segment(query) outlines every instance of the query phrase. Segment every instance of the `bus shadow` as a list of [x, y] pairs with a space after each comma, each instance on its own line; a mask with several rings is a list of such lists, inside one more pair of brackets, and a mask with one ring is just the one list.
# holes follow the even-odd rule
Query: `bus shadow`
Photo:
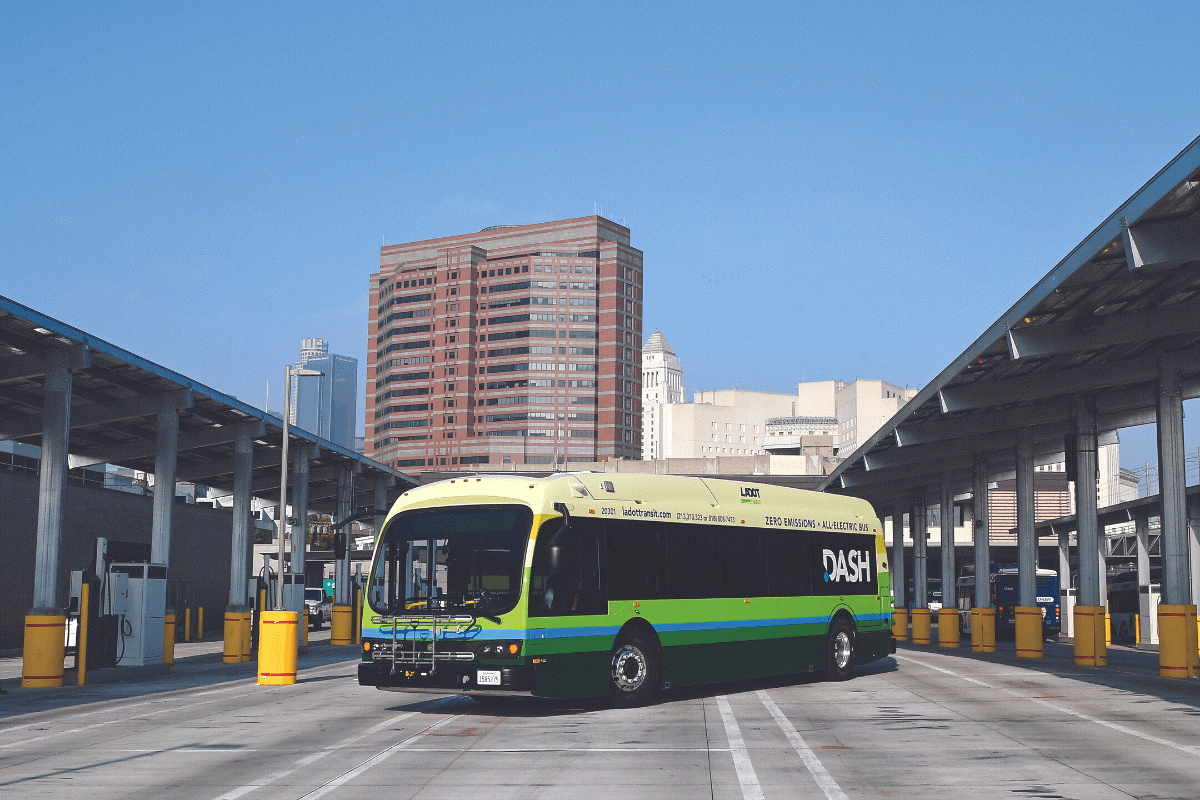
[[[459, 702], [452, 704], [455, 710], [479, 716], [541, 718], [572, 715], [622, 709], [612, 705], [607, 698], [559, 699], [528, 697], [484, 697], [477, 700], [467, 695], [459, 695]], [[645, 707], [666, 706], [725, 695], [784, 688], [794, 688], [827, 683], [822, 674], [814, 673], [742, 680], [663, 690], [658, 691]], [[890, 656], [856, 668], [855, 677], [846, 683], [852, 684], [856, 678], [892, 673], [898, 670], [898, 662]], [[450, 709], [444, 702], [434, 707], [428, 701], [392, 708], [397, 711], [409, 710], [421, 713], [444, 713]]]

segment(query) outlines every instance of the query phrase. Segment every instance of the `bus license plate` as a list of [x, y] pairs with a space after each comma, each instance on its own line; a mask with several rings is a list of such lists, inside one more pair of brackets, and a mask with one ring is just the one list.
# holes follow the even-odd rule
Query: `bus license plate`
[[501, 674], [499, 670], [477, 670], [477, 685], [484, 686], [497, 686], [501, 685]]

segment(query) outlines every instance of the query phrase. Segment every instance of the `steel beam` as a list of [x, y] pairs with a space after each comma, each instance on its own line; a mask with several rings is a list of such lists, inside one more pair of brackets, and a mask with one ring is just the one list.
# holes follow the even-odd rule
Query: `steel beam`
[[990, 478], [987, 458], [983, 454], [975, 457], [973, 480], [973, 545], [976, 582], [975, 587], [974, 606], [982, 608], [991, 608], [991, 603], [989, 587], [990, 571], [990, 520], [989, 497]]
[[[179, 480], [207, 485], [205, 481], [219, 479], [227, 480], [236, 473], [237, 461], [235, 457], [216, 460], [201, 460], [187, 465], [180, 469], [178, 475]], [[280, 454], [278, 448], [256, 448], [251, 459], [251, 470], [255, 471], [270, 467], [280, 467]], [[252, 491], [256, 495], [263, 492], [268, 488], [279, 488], [279, 476], [273, 474], [253, 480]]]
[[1151, 570], [1149, 548], [1149, 515], [1145, 513], [1140, 513], [1135, 516], [1136, 560], [1139, 591], [1138, 598], [1139, 612], [1142, 616], [1140, 629], [1141, 633], [1138, 644], [1152, 644], [1153, 635], [1153, 629], [1149, 622], [1149, 616], [1152, 611], [1149, 605], [1150, 598]]
[[1099, 327], [1081, 330], [1075, 321], [1034, 325], [1010, 329], [1007, 334], [1011, 360], [1101, 349], [1120, 344], [1141, 343], [1182, 334], [1200, 334], [1200, 301], [1193, 301], [1098, 317]]
[[229, 605], [238, 608], [248, 606], [247, 584], [251, 569], [250, 556], [252, 549], [252, 511], [251, 492], [253, 445], [252, 440], [262, 423], [242, 423], [235, 426], [233, 508]]
[[[1012, 403], [1074, 395], [1158, 381], [1158, 358], [1142, 357], [1115, 362], [1079, 367], [960, 387], [940, 390], [939, 395], [943, 413], [1008, 405]], [[1191, 353], [1180, 359], [1180, 370], [1190, 375], [1200, 370], [1200, 354]]]
[[911, 533], [914, 543], [914, 588], [913, 609], [928, 608], [927, 539], [927, 499], [924, 487], [913, 490], [910, 513]]
[[1125, 245], [1127, 266], [1130, 270], [1175, 267], [1189, 261], [1200, 260], [1200, 218], [1192, 217], [1130, 225], [1122, 218], [1122, 232]]
[[63, 504], [68, 468], [68, 445], [72, 391], [71, 354], [69, 350], [55, 350], [47, 355], [44, 375], [42, 433], [34, 580], [33, 608], [30, 614], [61, 614], [63, 606], [58, 596], [63, 520]]
[[[257, 437], [262, 436], [265, 431], [265, 423], [259, 420], [252, 423], [242, 423], [217, 426], [211, 426], [195, 429], [183, 429], [179, 431], [177, 447], [182, 452], [234, 442], [237, 437], [237, 427], [241, 424], [255, 424], [252, 436]], [[88, 449], [83, 455], [91, 463], [107, 463], [118, 464], [141, 460], [156, 454], [156, 446], [152, 441], [144, 440]], [[180, 480], [190, 480], [183, 477], [184, 470], [180, 470]], [[233, 461], [229, 460], [229, 472], [232, 473]], [[190, 404], [178, 407], [188, 408]]]
[[155, 485], [154, 489], [151, 546], [151, 563], [168, 565], [168, 579], [170, 575], [170, 554], [178, 452], [179, 410], [174, 397], [160, 395], [156, 423]]
[[954, 608], [955, 586], [956, 553], [954, 535], [954, 497], [951, 483], [945, 477], [941, 484], [939, 511], [940, 533], [940, 554], [943, 608]]
[[1189, 574], [1189, 552], [1187, 544], [1183, 412], [1183, 401], [1179, 386], [1180, 360], [1173, 356], [1163, 356], [1160, 363], [1157, 431], [1158, 435], [1159, 477], [1161, 504], [1161, 537], [1163, 556], [1162, 603], [1184, 605], [1193, 603]]
[[1037, 606], [1036, 595], [1037, 540], [1034, 528], [1034, 511], [1035, 505], [1033, 453], [1028, 429], [1020, 429], [1018, 433], [1016, 452], [1016, 484], [1019, 605], [1027, 607]]
[[[98, 404], [81, 406], [73, 410], [71, 422], [73, 429], [88, 427], [156, 415], [162, 401], [166, 399], [175, 404], [177, 409], [189, 408], [194, 404], [190, 387], [154, 395], [148, 395]], [[9, 421], [0, 427], [0, 439], [18, 439], [38, 434], [38, 424], [36, 420]], [[154, 453], [152, 447], [146, 455]]]
[[906, 591], [904, 529], [905, 501], [902, 496], [898, 495], [893, 500], [892, 523], [892, 556], [891, 565], [893, 600], [893, 607], [900, 609], [906, 608], [905, 589]]
[[[341, 466], [338, 473], [338, 501], [337, 516], [338, 520], [346, 519], [352, 513], [353, 491], [353, 470], [347, 466]], [[349, 584], [350, 572], [350, 546], [346, 547], [346, 555], [335, 563], [335, 604], [348, 605], [352, 602]], [[344, 531], [349, 545], [349, 526]], [[436, 563], [430, 567], [436, 570]]]
[[59, 369], [64, 365], [69, 371], [79, 371], [90, 367], [90, 348], [85, 345], [75, 345], [68, 347], [27, 353], [20, 356], [9, 356], [0, 361], [0, 383], [50, 375], [51, 371]]
[[296, 522], [291, 531], [289, 573], [300, 577], [300, 584], [304, 583], [303, 579], [306, 567], [307, 541], [307, 519], [309, 508], [309, 489], [310, 469], [309, 460], [314, 446], [301, 446], [296, 448], [292, 458], [292, 509]]
[[1193, 494], [1188, 503], [1188, 522], [1189, 534], [1187, 538], [1189, 561], [1191, 588], [1191, 595], [1194, 604], [1195, 598], [1200, 597], [1200, 495]]
[[1077, 402], [1076, 417], [1076, 457], [1075, 492], [1078, 526], [1079, 571], [1079, 604], [1083, 606], [1096, 606], [1105, 605], [1102, 589], [1101, 574], [1103, 567], [1103, 542], [1099, 536], [1097, 512], [1097, 441], [1095, 427], [1095, 415], [1091, 403], [1081, 397]]
[[1060, 605], [1059, 616], [1061, 633], [1068, 637], [1073, 636], [1073, 621], [1074, 589], [1072, 585], [1072, 573], [1070, 565], [1070, 530], [1065, 527], [1056, 531], [1051, 525], [1051, 533], [1056, 534], [1058, 549], [1059, 571], [1059, 587]]

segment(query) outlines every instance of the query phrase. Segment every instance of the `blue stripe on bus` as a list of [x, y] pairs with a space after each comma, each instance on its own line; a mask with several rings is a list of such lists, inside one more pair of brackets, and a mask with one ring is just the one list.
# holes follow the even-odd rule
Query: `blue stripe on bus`
[[[521, 629], [493, 629], [473, 628], [459, 632], [452, 630], [440, 630], [442, 639], [470, 640], [476, 641], [520, 639], [529, 640], [599, 636], [616, 636], [621, 626], [601, 626], [597, 627], [568, 627]], [[655, 629], [661, 632], [677, 632], [703, 630], [748, 628], [827, 623], [831, 617], [825, 616], [737, 621], [719, 621], [654, 625]], [[408, 626], [397, 629], [398, 639], [407, 640], [414, 632], [420, 639], [428, 639], [429, 629], [425, 628], [414, 631]], [[363, 628], [362, 636], [372, 638], [391, 638], [391, 628]], [[855, 615], [856, 622], [892, 620], [891, 612]]]

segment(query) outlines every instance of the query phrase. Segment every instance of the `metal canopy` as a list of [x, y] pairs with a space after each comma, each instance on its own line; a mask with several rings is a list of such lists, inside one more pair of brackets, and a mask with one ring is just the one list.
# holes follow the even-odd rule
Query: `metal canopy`
[[986, 457], [993, 476], [1013, 470], [1017, 429], [1030, 429], [1037, 463], [1060, 462], [1078, 398], [1094, 404], [1100, 432], [1154, 422], [1161, 358], [1178, 358], [1184, 399], [1200, 396], [1200, 137], [1119, 208], [881, 428], [833, 471], [820, 488], [853, 494], [878, 502], [904, 495], [910, 488], [950, 481], [957, 486], [969, 486], [973, 460]]
[[[242, 424], [250, 424], [254, 442], [252, 494], [268, 502], [278, 504], [281, 466], [282, 420], [231, 397], [15, 302], [0, 295], [0, 440], [13, 440], [38, 445], [41, 440], [45, 367], [52, 351], [65, 351], [73, 372], [69, 446], [72, 467], [109, 463], [153, 474], [155, 465], [156, 418], [161, 401], [173, 403], [180, 409], [177, 479], [233, 492], [235, 430]], [[375, 479], [395, 479], [388, 493], [390, 501], [420, 481], [303, 430], [289, 426], [289, 447], [310, 447], [309, 510], [334, 515], [337, 509], [337, 473], [348, 465], [356, 474], [353, 507], [373, 506]]]

